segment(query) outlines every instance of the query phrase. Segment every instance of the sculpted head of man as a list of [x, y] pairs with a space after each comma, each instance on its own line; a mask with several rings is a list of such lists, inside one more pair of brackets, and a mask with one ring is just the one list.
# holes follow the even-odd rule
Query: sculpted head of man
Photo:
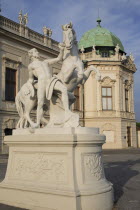
[[31, 59], [34, 58], [39, 58], [40, 57], [39, 54], [38, 50], [35, 48], [34, 48], [30, 50], [29, 49], [28, 54]]

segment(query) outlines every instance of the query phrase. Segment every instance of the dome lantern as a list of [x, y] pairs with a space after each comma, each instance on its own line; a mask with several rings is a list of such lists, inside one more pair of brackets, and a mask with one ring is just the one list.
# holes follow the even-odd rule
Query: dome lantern
[[97, 26], [100, 27], [101, 27], [100, 22], [101, 24], [101, 20], [98, 16], [96, 23], [97, 21]]
[[90, 30], [83, 34], [83, 35], [78, 44], [80, 50], [83, 46], [84, 47], [86, 51], [86, 49], [92, 48], [93, 45], [97, 46], [97, 48], [100, 47], [110, 47], [113, 51], [118, 43], [119, 47], [120, 45], [120, 50], [122, 53], [125, 52], [121, 40], [114, 34], [105, 28], [102, 27], [100, 23], [101, 23], [101, 20], [98, 16], [97, 21], [97, 26], [94, 28]]

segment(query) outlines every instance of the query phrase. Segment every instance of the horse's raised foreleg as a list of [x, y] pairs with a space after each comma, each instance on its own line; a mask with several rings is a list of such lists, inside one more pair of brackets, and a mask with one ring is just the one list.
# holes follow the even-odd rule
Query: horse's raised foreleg
[[77, 81], [77, 86], [79, 83], [80, 85], [82, 81], [84, 76], [84, 66], [81, 60], [79, 59], [77, 62], [76, 66], [77, 72], [77, 78], [78, 76]]
[[65, 83], [68, 83], [70, 78], [71, 78], [72, 75], [76, 67], [75, 64], [72, 64], [72, 66], [71, 64], [69, 68], [68, 65], [63, 65], [61, 70], [60, 73], [56, 76], [61, 79], [63, 79], [61, 80]]

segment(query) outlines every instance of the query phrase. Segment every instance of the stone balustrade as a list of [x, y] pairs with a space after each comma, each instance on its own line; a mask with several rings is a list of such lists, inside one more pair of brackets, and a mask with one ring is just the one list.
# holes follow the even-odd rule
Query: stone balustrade
[[41, 44], [44, 44], [44, 36], [43, 35], [36, 32], [30, 29], [28, 29], [28, 35], [30, 40], [35, 41]]
[[28, 39], [44, 46], [46, 46], [53, 49], [54, 50], [59, 51], [58, 44], [59, 43], [53, 40], [49, 37], [41, 34], [32, 30], [26, 26], [15, 22], [9, 19], [2, 16], [0, 16], [0, 28], [2, 28], [6, 30], [6, 31], [10, 31], [12, 33], [19, 35]]
[[100, 55], [96, 54], [96, 52], [95, 51], [91, 51], [93, 52], [81, 53], [81, 59], [84, 60], [90, 61], [93, 60], [98, 60], [113, 61], [121, 61], [122, 59], [121, 60], [121, 55], [119, 54], [112, 55], [109, 57], [103, 57]]
[[7, 30], [7, 29], [11, 32], [13, 32], [17, 34], [18, 32], [19, 34], [19, 24], [13, 21], [9, 20], [9, 19], [2, 16], [0, 16], [0, 27], [3, 28]]

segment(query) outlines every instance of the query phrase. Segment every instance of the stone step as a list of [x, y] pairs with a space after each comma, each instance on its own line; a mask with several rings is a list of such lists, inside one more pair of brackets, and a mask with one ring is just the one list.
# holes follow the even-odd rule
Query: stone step
[[[0, 204], [0, 210], [25, 210], [25, 209], [22, 209], [22, 208], [17, 208], [17, 207], [9, 206], [9, 205]], [[27, 210], [27, 209], [26, 210]]]

